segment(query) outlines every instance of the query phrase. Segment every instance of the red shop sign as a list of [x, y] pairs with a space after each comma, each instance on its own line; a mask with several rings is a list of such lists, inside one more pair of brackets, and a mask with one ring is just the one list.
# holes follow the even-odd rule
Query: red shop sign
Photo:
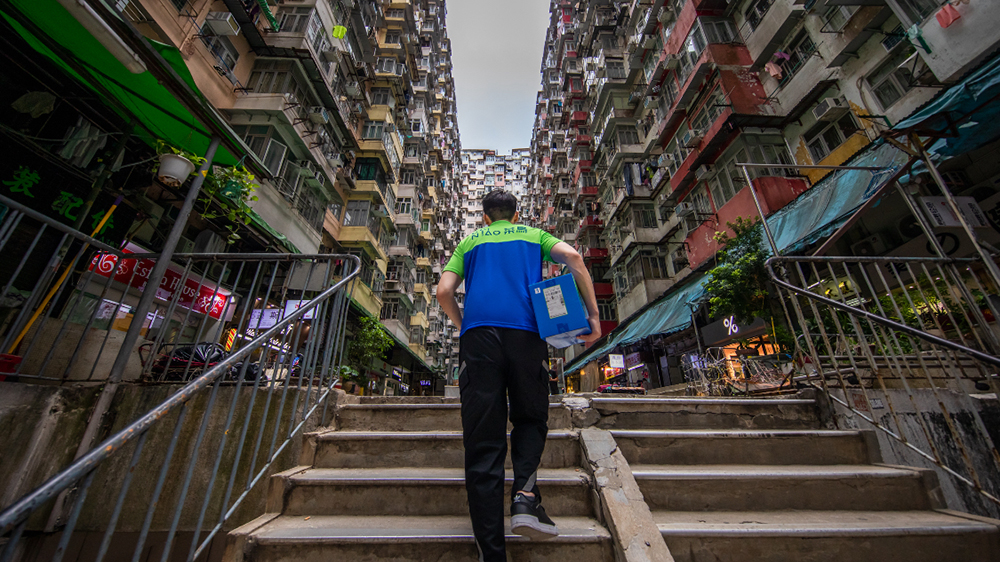
[[[177, 303], [198, 313], [207, 314], [213, 318], [219, 319], [224, 311], [230, 292], [206, 283], [198, 276], [189, 273], [183, 287], [180, 287], [183, 271], [171, 265], [166, 271], [155, 296], [164, 301], [170, 301], [178, 290], [182, 291]], [[120, 260], [117, 256], [106, 254], [98, 254], [92, 261], [89, 269], [104, 277], [112, 277], [116, 281], [144, 291], [155, 263], [154, 259], [133, 259], [125, 258]], [[122, 251], [126, 253], [146, 253], [142, 248], [129, 244]]]

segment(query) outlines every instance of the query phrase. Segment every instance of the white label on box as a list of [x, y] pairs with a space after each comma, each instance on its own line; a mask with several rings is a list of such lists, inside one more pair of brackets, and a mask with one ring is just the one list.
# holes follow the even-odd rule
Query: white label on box
[[542, 289], [548, 313], [550, 319], [567, 315], [568, 311], [566, 305], [561, 286], [556, 285]]

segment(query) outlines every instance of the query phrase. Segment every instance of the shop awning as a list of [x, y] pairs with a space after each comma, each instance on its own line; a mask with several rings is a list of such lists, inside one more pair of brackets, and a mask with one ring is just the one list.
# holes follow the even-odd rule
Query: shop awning
[[901, 133], [914, 133], [935, 138], [927, 148], [929, 153], [945, 159], [971, 151], [1000, 138], [1000, 53], [987, 60], [957, 83], [942, 91], [933, 99], [894, 127], [893, 131]]
[[673, 333], [688, 328], [691, 324], [691, 309], [688, 304], [701, 298], [704, 293], [703, 285], [704, 279], [703, 275], [679, 288], [669, 291], [643, 312], [627, 323], [615, 329], [606, 339], [604, 344], [599, 347], [586, 351], [565, 367], [566, 372], [578, 368], [609, 353], [617, 346], [630, 344], [652, 335], [663, 335]]
[[855, 210], [871, 197], [887, 179], [908, 161], [908, 155], [887, 143], [876, 140], [843, 165], [863, 167], [878, 166], [886, 169], [875, 172], [860, 170], [838, 170], [828, 175], [785, 207], [771, 215], [767, 221], [774, 236], [777, 247], [781, 253], [795, 252], [831, 234], [853, 214]]
[[[121, 117], [139, 122], [157, 138], [144, 139], [151, 143], [159, 138], [197, 154], [205, 154], [213, 133], [203, 124], [149, 71], [134, 75], [107, 50], [104, 46], [55, 0], [12, 0], [11, 4], [43, 33], [64, 48], [66, 52], [57, 54], [50, 49], [45, 42], [14, 19], [7, 6], [3, 9], [2, 16], [31, 47], [54, 62], [68, 74], [106, 98], [105, 91], [115, 99], [105, 99], [106, 103], [120, 113], [128, 112]], [[204, 100], [177, 48], [146, 39], [149, 43], [198, 97]], [[213, 162], [222, 165], [235, 165], [244, 154], [234, 155], [221, 146]], [[225, 130], [226, 135], [234, 142], [242, 143], [232, 130]], [[214, 125], [228, 128], [221, 116]], [[67, 56], [72, 57], [73, 65], [66, 61]], [[136, 136], [144, 136], [138, 130]], [[211, 107], [206, 101], [203, 106]]]

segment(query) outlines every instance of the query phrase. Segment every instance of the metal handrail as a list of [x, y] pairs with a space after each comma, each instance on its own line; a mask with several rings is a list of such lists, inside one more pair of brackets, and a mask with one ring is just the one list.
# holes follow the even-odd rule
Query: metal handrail
[[[765, 264], [773, 283], [795, 293], [822, 303], [852, 315], [857, 316], [886, 327], [921, 339], [933, 344], [966, 354], [988, 364], [1000, 367], [1000, 357], [988, 354], [889, 319], [862, 309], [842, 303], [788, 283], [775, 273], [773, 265], [790, 261], [824, 263], [829, 263], [832, 258], [820, 256], [810, 256], [806, 257], [773, 257], [768, 259]], [[971, 258], [929, 258], [907, 257], [880, 258], [876, 257], [855, 257], [842, 258], [856, 263], [905, 262], [931, 262], [956, 265], [962, 263], [971, 264], [979, 261]]]
[[[98, 558], [103, 558], [115, 527], [136, 465], [149, 430], [178, 410], [183, 418], [185, 405], [209, 388], [217, 388], [222, 379], [232, 368], [284, 332], [285, 339], [293, 330], [285, 331], [312, 311], [325, 329], [330, 329], [320, 383], [324, 381], [331, 362], [342, 348], [348, 298], [345, 292], [347, 286], [360, 272], [361, 260], [355, 255], [243, 254], [176, 254], [176, 258], [197, 258], [221, 261], [248, 260], [267, 261], [315, 259], [344, 259], [354, 264], [353, 270], [345, 273], [341, 279], [211, 368], [186, 384], [156, 407], [91, 449], [37, 488], [0, 512], [0, 534], [11, 533], [0, 557], [5, 562], [10, 559], [31, 514], [38, 509], [77, 486], [75, 500], [62, 535], [56, 558], [61, 557], [72, 533], [97, 469], [106, 461], [129, 444], [136, 444], [128, 475], [124, 482]], [[270, 456], [247, 486], [232, 506], [223, 505], [219, 520], [205, 537], [199, 538], [200, 527], [191, 546], [190, 559], [198, 556], [246, 497], [250, 489], [258, 483], [278, 456], [321, 406], [326, 407], [326, 400], [340, 378], [332, 373], [326, 385], [315, 387], [321, 393], [311, 405], [307, 396], [300, 421], [296, 425], [298, 397], [290, 412], [288, 434], [280, 447], [272, 439]], [[178, 437], [176, 430], [154, 494], [158, 498]], [[182, 500], [176, 509], [166, 550], [168, 552], [184, 505]], [[126, 254], [110, 249], [109, 253], [130, 259], [156, 258], [159, 254]], [[318, 309], [335, 296], [330, 318], [320, 317]], [[191, 481], [194, 461], [190, 461], [184, 485], [185, 491]], [[299, 375], [298, 389], [312, 393], [312, 376], [306, 388]], [[282, 421], [280, 409], [275, 420], [274, 438]], [[205, 499], [198, 525], [203, 522], [209, 499]], [[197, 443], [201, 442], [207, 426], [203, 420]], [[148, 533], [152, 518], [147, 516], [142, 533]], [[244, 426], [239, 447], [241, 453], [248, 426]], [[216, 394], [214, 390], [205, 414], [207, 419]], [[236, 403], [235, 395], [227, 425], [232, 421]], [[223, 448], [219, 447], [215, 467], [221, 462]], [[261, 386], [261, 377], [256, 377], [253, 386], [256, 390]], [[283, 384], [286, 395], [290, 384], [287, 376]], [[238, 387], [243, 384], [242, 376], [237, 383]], [[283, 394], [280, 408], [285, 408]], [[231, 483], [224, 504], [228, 502]], [[318, 358], [318, 346], [313, 350]], [[249, 363], [243, 362], [243, 372]], [[104, 246], [95, 240], [95, 246]]]

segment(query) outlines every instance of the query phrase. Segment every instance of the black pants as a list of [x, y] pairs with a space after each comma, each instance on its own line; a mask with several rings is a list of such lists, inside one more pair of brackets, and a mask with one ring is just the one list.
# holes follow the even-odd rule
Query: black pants
[[459, 380], [465, 453], [465, 478], [474, 533], [484, 561], [506, 561], [504, 534], [504, 465], [507, 454], [508, 399], [510, 407], [509, 419], [513, 427], [510, 437], [514, 481], [511, 494], [521, 490], [531, 491], [540, 497], [535, 480], [547, 433], [548, 399], [547, 370], [544, 364], [547, 358], [547, 346], [535, 332], [506, 328], [478, 327], [467, 330], [460, 338], [460, 369]]

